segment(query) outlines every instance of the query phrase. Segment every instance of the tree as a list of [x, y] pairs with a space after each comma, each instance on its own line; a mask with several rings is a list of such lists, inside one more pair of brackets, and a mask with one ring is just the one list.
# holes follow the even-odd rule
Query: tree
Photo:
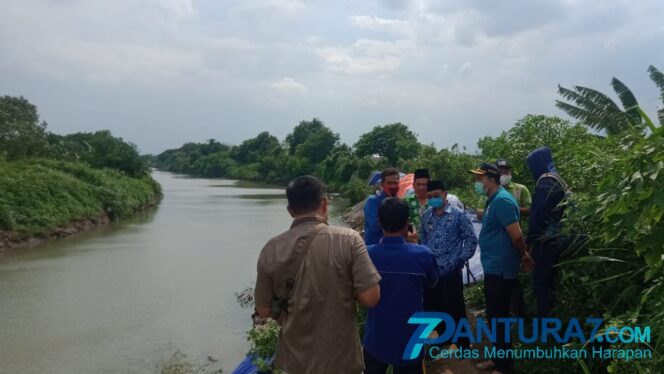
[[228, 145], [218, 142], [214, 139], [208, 139], [206, 143], [205, 143], [200, 146], [200, 150], [201, 154], [205, 156], [219, 152], [223, 151], [227, 151], [231, 149]]
[[660, 97], [662, 105], [658, 110], [658, 119], [660, 124], [664, 124], [664, 73], [661, 72], [652, 65], [648, 69], [650, 76], [651, 80], [656, 84], [660, 91]]
[[66, 135], [64, 139], [70, 152], [74, 154], [77, 159], [97, 168], [110, 168], [123, 171], [131, 176], [137, 177], [146, 175], [148, 170], [145, 160], [141, 157], [135, 144], [129, 142], [125, 142], [122, 138], [113, 136], [109, 130], [103, 130], [92, 133], [78, 133]]
[[342, 184], [348, 182], [357, 171], [358, 161], [357, 157], [354, 155], [350, 147], [345, 144], [342, 144], [334, 149], [319, 166], [317, 174], [323, 178], [328, 184]]
[[356, 155], [360, 157], [377, 154], [386, 159], [390, 165], [396, 165], [399, 159], [408, 159], [416, 156], [421, 146], [417, 139], [417, 135], [410, 130], [407, 126], [401, 123], [395, 123], [386, 125], [374, 127], [370, 132], [363, 134], [354, 146]]
[[589, 133], [586, 127], [582, 125], [572, 125], [567, 121], [557, 117], [538, 115], [528, 115], [521, 119], [510, 129], [501, 133], [498, 137], [484, 137], [477, 142], [484, 161], [493, 162], [499, 158], [508, 159], [512, 165], [516, 181], [533, 187], [535, 181], [527, 167], [525, 159], [530, 152], [539, 147], [547, 146], [552, 150], [556, 167], [568, 184], [576, 190], [591, 190], [604, 172], [596, 168], [598, 155], [604, 157], [610, 157], [612, 149], [602, 137]]
[[262, 157], [276, 153], [282, 149], [278, 139], [266, 131], [264, 131], [254, 138], [243, 141], [240, 145], [233, 149], [232, 155], [235, 160], [240, 163], [254, 163], [259, 161]]
[[23, 97], [3, 96], [0, 99], [0, 158], [4, 157], [10, 160], [14, 160], [23, 158], [46, 155], [48, 149], [48, 143], [46, 137], [46, 122], [39, 122], [39, 117], [36, 106]]
[[[572, 90], [559, 86], [558, 92], [567, 102], [556, 100], [556, 106], [574, 118], [578, 119], [584, 124], [596, 130], [604, 131], [609, 135], [619, 134], [629, 129], [638, 129], [642, 132], [647, 122], [639, 108], [639, 104], [631, 90], [623, 83], [615, 77], [611, 80], [611, 85], [621, 103], [622, 108], [608, 96], [596, 90], [580, 86], [574, 86]], [[648, 70], [651, 78], [659, 88], [662, 94], [662, 101], [664, 105], [664, 75], [651, 65]], [[659, 109], [658, 114], [660, 121], [664, 116], [664, 109]]]
[[315, 117], [312, 121], [301, 121], [286, 138], [290, 155], [298, 155], [305, 158], [311, 163], [318, 163], [324, 160], [332, 151], [338, 143], [339, 139], [339, 135], [335, 133], [322, 122]]

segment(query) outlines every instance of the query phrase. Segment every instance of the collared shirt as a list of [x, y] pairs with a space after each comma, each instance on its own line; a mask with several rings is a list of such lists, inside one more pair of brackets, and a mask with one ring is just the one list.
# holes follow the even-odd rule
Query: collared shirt
[[380, 282], [381, 297], [378, 305], [368, 310], [364, 341], [364, 347], [370, 354], [381, 362], [399, 366], [413, 365], [417, 360], [403, 361], [402, 356], [410, 338], [418, 326], [407, 323], [413, 313], [423, 311], [423, 295], [424, 289], [435, 285], [438, 279], [438, 272], [432, 252], [427, 247], [406, 242], [403, 237], [383, 237], [381, 244], [369, 246], [368, 251], [371, 258], [382, 278]]
[[[508, 185], [503, 187], [508, 192], [513, 196], [518, 204], [519, 208], [531, 207], [532, 202], [532, 198], [530, 192], [526, 186], [524, 185], [513, 182], [510, 182]], [[481, 196], [479, 200], [479, 207], [485, 207], [487, 200], [487, 196]]]
[[520, 256], [517, 250], [513, 245], [510, 237], [505, 227], [519, 221], [519, 207], [513, 196], [501, 186], [494, 195], [487, 201], [484, 214], [482, 220], [482, 228], [479, 237], [479, 242], [481, 250], [480, 258], [485, 275], [486, 274], [501, 276], [507, 279], [513, 279], [517, 277], [520, 267]]
[[[421, 218], [424, 213], [428, 208], [428, 203], [421, 204], [419, 199], [416, 195], [412, 194], [404, 197], [404, 201], [408, 204], [409, 208], [409, 219], [411, 224], [415, 227], [418, 232], [421, 232]], [[458, 209], [463, 211], [464, 209], [463, 205], [456, 195], [450, 194], [448, 192], [447, 199], [447, 204]]]
[[383, 232], [378, 220], [378, 209], [383, 200], [388, 196], [381, 190], [377, 193], [369, 197], [366, 202], [364, 208], [364, 240], [366, 245], [378, 244], [383, 235]]
[[307, 237], [313, 229], [325, 224], [316, 235], [304, 257], [288, 303], [288, 313], [283, 321], [277, 346], [275, 366], [289, 373], [361, 373], [364, 367], [355, 313], [356, 307], [355, 295], [367, 290], [379, 282], [380, 276], [372, 263], [362, 239], [355, 230], [329, 226], [324, 218], [315, 215], [295, 219], [291, 229], [269, 240], [262, 250], [258, 259], [255, 292], [255, 304], [259, 307], [270, 307], [274, 296], [283, 285], [288, 275], [280, 271], [284, 264], [295, 259], [302, 250]]
[[415, 227], [418, 232], [421, 231], [421, 217], [426, 209], [429, 203], [425, 203], [423, 206], [420, 202], [419, 198], [416, 195], [412, 194], [404, 197], [404, 201], [408, 204], [409, 208], [409, 220], [411, 224]]
[[458, 269], [469, 259], [474, 255], [477, 247], [477, 240], [471, 220], [464, 212], [454, 207], [447, 203], [445, 207], [442, 215], [438, 216], [433, 208], [427, 209], [422, 218], [421, 243], [431, 249], [435, 257], [441, 277], [449, 274]]

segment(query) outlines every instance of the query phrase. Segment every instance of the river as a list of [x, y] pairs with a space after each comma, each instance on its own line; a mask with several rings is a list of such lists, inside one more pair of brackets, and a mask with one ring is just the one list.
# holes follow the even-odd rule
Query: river
[[[194, 178], [156, 171], [152, 175], [163, 186], [164, 198], [159, 206], [129, 219], [31, 248], [16, 250], [0, 259], [0, 372], [17, 374], [128, 373], [153, 373], [178, 350], [195, 363], [206, 363], [208, 355], [220, 361], [213, 367], [229, 372], [248, 350], [246, 331], [251, 327], [250, 310], [242, 308], [236, 301], [235, 293], [253, 285], [255, 278], [255, 263], [262, 245], [271, 237], [287, 229], [291, 220], [285, 208], [286, 202], [283, 189], [230, 180]], [[332, 216], [343, 206], [332, 203]]]

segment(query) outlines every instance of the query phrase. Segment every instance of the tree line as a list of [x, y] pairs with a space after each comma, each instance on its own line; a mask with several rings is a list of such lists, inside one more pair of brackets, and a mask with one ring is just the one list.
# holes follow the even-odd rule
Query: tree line
[[0, 101], [0, 248], [33, 236], [48, 236], [73, 231], [67, 225], [86, 220], [98, 223], [126, 217], [145, 207], [155, 203], [161, 196], [161, 186], [149, 176], [149, 159], [140, 155], [135, 145], [113, 135], [107, 130], [61, 135], [48, 131], [48, 124], [40, 119], [36, 106], [23, 97], [1, 96]]
[[148, 175], [148, 160], [140, 155], [135, 144], [125, 141], [121, 138], [113, 136], [109, 130], [104, 130], [93, 132], [81, 132], [65, 135], [61, 135], [48, 131], [48, 125], [46, 121], [41, 121], [36, 106], [22, 96], [17, 97], [4, 95], [0, 99], [0, 160], [13, 161], [28, 159], [41, 158], [75, 162], [82, 162], [96, 168], [108, 168], [122, 171], [133, 177], [139, 177]]

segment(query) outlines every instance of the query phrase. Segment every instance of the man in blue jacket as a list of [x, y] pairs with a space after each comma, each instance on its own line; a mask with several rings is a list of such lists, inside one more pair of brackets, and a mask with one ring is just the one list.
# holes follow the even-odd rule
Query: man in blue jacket
[[567, 191], [567, 186], [554, 167], [551, 150], [547, 147], [541, 147], [530, 153], [525, 160], [536, 182], [532, 205], [526, 242], [528, 246], [532, 248], [532, 254], [535, 265], [532, 275], [533, 283], [533, 290], [537, 304], [538, 317], [548, 317], [553, 306], [553, 294], [555, 270], [554, 266], [560, 254], [564, 248], [561, 244], [560, 235], [561, 221], [564, 208], [561, 204]]
[[399, 189], [399, 183], [400, 175], [398, 170], [394, 168], [388, 168], [382, 171], [380, 184], [381, 190], [377, 193], [369, 197], [366, 202], [364, 208], [364, 239], [366, 245], [378, 244], [383, 235], [383, 232], [378, 221], [378, 209], [383, 200], [387, 197], [397, 197]]
[[380, 287], [381, 295], [379, 303], [368, 311], [364, 342], [365, 374], [385, 374], [389, 364], [393, 366], [393, 374], [422, 374], [422, 358], [411, 360], [403, 360], [402, 356], [409, 340], [418, 326], [406, 323], [414, 313], [423, 311], [423, 293], [425, 289], [434, 286], [438, 278], [438, 272], [432, 252], [426, 247], [407, 242], [409, 209], [407, 203], [397, 198], [388, 197], [381, 203], [378, 213], [379, 221], [384, 233], [381, 244], [368, 246], [368, 253], [381, 276]]

